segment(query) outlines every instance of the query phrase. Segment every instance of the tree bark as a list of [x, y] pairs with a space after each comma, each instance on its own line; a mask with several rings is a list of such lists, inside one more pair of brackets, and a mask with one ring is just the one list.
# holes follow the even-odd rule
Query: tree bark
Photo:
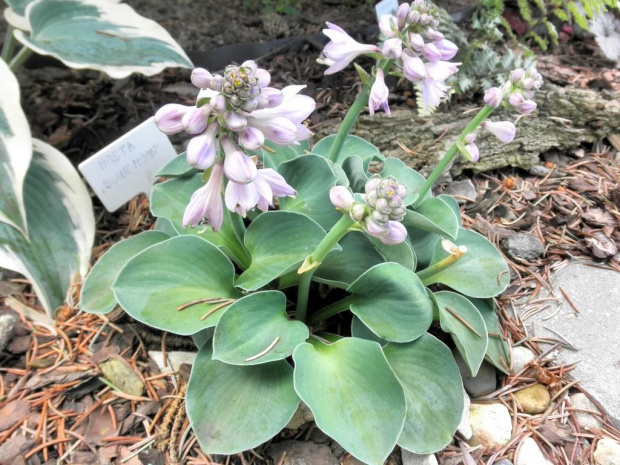
[[[547, 82], [535, 97], [539, 107], [533, 115], [523, 116], [517, 122], [517, 136], [511, 144], [503, 144], [486, 132], [480, 131], [476, 142], [480, 151], [480, 160], [475, 165], [458, 156], [449, 170], [454, 177], [466, 170], [481, 172], [510, 166], [527, 169], [539, 163], [539, 155], [551, 150], [567, 151], [577, 148], [583, 143], [592, 143], [607, 136], [620, 133], [620, 96], [608, 91], [599, 92], [568, 87], [558, 87]], [[414, 110], [396, 108], [390, 117], [380, 112], [373, 117], [365, 115], [359, 119], [352, 133], [369, 141], [378, 147], [384, 155], [400, 158], [412, 167], [425, 175], [429, 173], [477, 111], [476, 107], [469, 105], [454, 105], [428, 118], [419, 118]], [[328, 120], [322, 124], [317, 134], [317, 140], [337, 131], [340, 120]], [[516, 113], [498, 109], [490, 118], [495, 121], [507, 119], [514, 121]]]

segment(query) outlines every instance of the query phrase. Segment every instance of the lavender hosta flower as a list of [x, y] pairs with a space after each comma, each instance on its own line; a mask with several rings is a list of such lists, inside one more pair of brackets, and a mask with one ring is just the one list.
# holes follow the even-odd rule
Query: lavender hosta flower
[[205, 170], [209, 168], [214, 162], [216, 154], [216, 138], [219, 131], [219, 124], [216, 122], [212, 122], [204, 133], [191, 139], [187, 145], [186, 154], [188, 164], [198, 169]]
[[156, 125], [160, 131], [168, 135], [176, 134], [183, 131], [184, 127], [182, 121], [183, 118], [188, 111], [192, 110], [193, 107], [177, 104], [166, 104], [156, 112], [154, 119]]
[[425, 58], [431, 62], [436, 62], [442, 60], [442, 55], [440, 51], [435, 44], [431, 43], [426, 43], [423, 48], [422, 53]]
[[246, 184], [251, 182], [257, 177], [257, 170], [256, 163], [247, 155], [236, 146], [229, 138], [224, 136], [225, 137], [221, 137], [221, 144], [225, 155], [224, 170], [227, 178], [231, 181], [241, 184]]
[[526, 115], [532, 113], [537, 107], [536, 103], [532, 100], [524, 99], [522, 95], [518, 93], [514, 93], [509, 96], [508, 102], [518, 113]]
[[379, 22], [379, 28], [382, 34], [389, 38], [395, 37], [398, 32], [399, 28], [398, 23], [398, 19], [393, 15], [389, 14], [385, 14], [380, 17]]
[[417, 52], [421, 52], [423, 49], [425, 44], [424, 39], [421, 34], [414, 33], [410, 33], [409, 36], [410, 43], [413, 49]]
[[468, 161], [475, 163], [479, 161], [480, 155], [479, 150], [476, 144], [475, 143], [471, 143], [464, 146], [466, 150], [469, 155], [468, 159], [470, 160]]
[[501, 141], [503, 143], [509, 143], [513, 141], [516, 134], [516, 128], [513, 123], [508, 121], [494, 122], [487, 120], [480, 124], [482, 128], [488, 131]]
[[402, 40], [399, 38], [392, 38], [385, 40], [381, 50], [382, 54], [387, 58], [392, 59], [396, 59], [400, 57], [403, 49], [402, 44]]
[[328, 36], [331, 40], [325, 47], [323, 51], [324, 57], [329, 60], [330, 66], [325, 72], [325, 74], [332, 74], [343, 69], [351, 63], [354, 59], [363, 54], [381, 51], [376, 45], [361, 44], [353, 39], [341, 28], [334, 24], [327, 22], [328, 29], [324, 29], [323, 33]]
[[408, 19], [411, 12], [411, 8], [408, 3], [404, 3], [398, 6], [397, 13], [397, 23], [399, 30], [402, 30], [406, 25]]
[[263, 132], [254, 127], [248, 127], [239, 134], [239, 142], [245, 149], [250, 150], [257, 150], [265, 144], [265, 138]]
[[484, 102], [489, 106], [495, 108], [499, 107], [503, 100], [503, 93], [501, 89], [497, 87], [492, 87], [485, 92], [484, 98]]
[[183, 227], [190, 225], [193, 227], [197, 226], [202, 220], [206, 218], [215, 233], [221, 228], [223, 221], [223, 208], [221, 195], [222, 179], [224, 169], [222, 161], [218, 161], [213, 168], [211, 175], [206, 185], [194, 192], [184, 213], [182, 223]]
[[403, 65], [403, 71], [407, 79], [412, 82], [421, 82], [427, 78], [427, 71], [421, 58], [409, 51], [404, 51], [401, 56], [402, 61]]
[[195, 68], [191, 74], [191, 81], [194, 86], [203, 89], [207, 89], [211, 84], [213, 77], [210, 72], [203, 68]]
[[244, 116], [240, 114], [235, 111], [229, 111], [225, 113], [224, 112], [223, 116], [226, 127], [235, 132], [240, 132], [244, 130], [247, 126], [247, 120]]
[[269, 206], [273, 204], [273, 197], [295, 196], [297, 193], [284, 179], [280, 174], [271, 169], [258, 170], [256, 177], [252, 182], [245, 184], [241, 184], [230, 181], [226, 187], [225, 198], [226, 206], [230, 211], [234, 211], [245, 217], [247, 212], [257, 207], [262, 211], [268, 210]]
[[195, 107], [186, 112], [182, 119], [182, 125], [186, 133], [194, 135], [202, 133], [206, 129], [208, 118], [212, 109], [210, 105], [204, 105], [199, 108]]
[[248, 125], [262, 131], [266, 137], [279, 145], [297, 144], [299, 141], [308, 139], [312, 136], [312, 132], [307, 129], [302, 123], [310, 114], [314, 109], [317, 103], [311, 98], [299, 93], [305, 86], [296, 85], [292, 86], [288, 86], [282, 90], [282, 103], [276, 107], [256, 111], [247, 116]]
[[331, 203], [338, 209], [348, 212], [351, 208], [353, 204], [354, 200], [353, 195], [350, 190], [346, 187], [342, 186], [335, 186], [330, 189], [329, 195]]
[[388, 103], [389, 90], [384, 81], [384, 74], [382, 69], [378, 68], [376, 71], [376, 79], [370, 90], [369, 103], [368, 102], [370, 115], [374, 115], [375, 111], [382, 108], [386, 114], [390, 115], [391, 113]]
[[458, 47], [452, 42], [446, 39], [442, 39], [434, 43], [435, 47], [439, 50], [442, 60], [449, 60], [455, 57], [458, 52]]

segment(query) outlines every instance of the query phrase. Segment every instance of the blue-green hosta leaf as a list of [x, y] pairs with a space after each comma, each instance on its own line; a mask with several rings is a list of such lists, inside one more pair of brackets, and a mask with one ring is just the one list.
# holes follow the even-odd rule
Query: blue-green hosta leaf
[[437, 197], [447, 203], [453, 211], [457, 219], [458, 225], [459, 227], [462, 226], [462, 220], [460, 207], [456, 199], [448, 194], [442, 194]]
[[406, 227], [409, 239], [414, 250], [418, 267], [425, 267], [429, 265], [432, 259], [436, 245], [440, 239], [440, 235], [411, 227]]
[[156, 231], [146, 231], [137, 235], [118, 242], [101, 257], [88, 274], [81, 288], [80, 308], [88, 313], [104, 314], [113, 310], [117, 303], [112, 290], [112, 286], [118, 274], [128, 260], [143, 250], [150, 246], [171, 238], [167, 234]]
[[330, 229], [341, 217], [342, 213], [338, 212], [332, 204], [329, 197], [329, 190], [338, 183], [338, 178], [327, 159], [317, 155], [309, 154], [284, 162], [279, 166], [278, 171], [297, 192], [297, 197], [283, 197], [279, 199], [281, 210], [303, 213], [315, 221], [326, 230]]
[[186, 408], [194, 432], [203, 451], [209, 454], [234, 454], [254, 448], [270, 439], [281, 431], [291, 419], [299, 404], [299, 399], [293, 387], [293, 371], [290, 365], [284, 360], [253, 366], [234, 366], [213, 359], [210, 344], [206, 344], [199, 352], [194, 362], [186, 396]]
[[[357, 156], [362, 159], [364, 170], [368, 170], [371, 161], [376, 160], [382, 161], [385, 157], [381, 153], [378, 148], [369, 142], [357, 136], [351, 135], [347, 135], [341, 149], [338, 158], [334, 161], [342, 166], [345, 159], [351, 156]], [[315, 144], [312, 149], [312, 153], [320, 155], [324, 157], [328, 157], [336, 135], [331, 135], [322, 139]]]
[[[251, 266], [239, 276], [236, 282], [237, 286], [248, 291], [256, 290], [301, 264], [306, 257], [313, 252], [325, 235], [325, 231], [313, 220], [302, 214], [289, 211], [268, 211], [260, 215], [250, 224], [245, 235], [245, 245], [251, 256]], [[340, 250], [339, 245], [336, 250]]]
[[416, 339], [426, 332], [432, 323], [433, 313], [433, 305], [427, 294], [425, 287], [415, 273], [399, 264], [390, 262], [376, 265], [361, 276], [346, 290], [354, 295], [349, 298], [351, 311], [378, 336], [389, 341], [398, 342], [408, 342]]
[[153, 186], [150, 202], [153, 215], [166, 219], [171, 223], [178, 234], [196, 235], [218, 246], [226, 255], [237, 263], [244, 258], [236, 256], [245, 254], [243, 247], [243, 238], [238, 236], [233, 225], [233, 221], [241, 221], [240, 217], [224, 208], [224, 219], [221, 230], [214, 233], [209, 226], [189, 227], [183, 228], [182, 220], [185, 209], [193, 193], [205, 184], [201, 180], [202, 175], [198, 173], [191, 176], [178, 177]]
[[351, 333], [352, 337], [373, 341], [379, 343], [382, 347], [388, 344], [389, 342], [379, 337], [370, 330], [358, 317], [354, 315], [352, 319], [351, 326]]
[[384, 257], [385, 261], [398, 263], [411, 270], [415, 271], [417, 264], [416, 256], [411, 243], [407, 240], [395, 245], [386, 245], [378, 239], [368, 235], [369, 240], [373, 243], [376, 250]]
[[158, 231], [164, 233], [170, 237], [174, 237], [179, 235], [178, 231], [174, 227], [172, 223], [165, 218], [161, 217], [156, 219], [155, 224], [154, 231]]
[[283, 359], [291, 355], [296, 346], [305, 341], [309, 336], [308, 327], [301, 321], [290, 320], [286, 313], [286, 296], [278, 291], [264, 291], [251, 294], [237, 301], [227, 309], [220, 319], [215, 331], [213, 347], [213, 358], [232, 365], [256, 365]]
[[180, 67], [191, 68], [193, 65], [181, 47], [169, 34], [166, 30], [155, 22], [139, 15], [128, 5], [110, 1], [86, 0], [37, 0], [27, 6], [26, 15], [31, 31], [30, 37], [21, 31], [15, 31], [15, 37], [23, 44], [40, 54], [52, 56], [60, 60], [69, 67], [79, 69], [88, 68], [103, 71], [113, 78], [124, 78], [133, 73], [140, 73], [149, 76], [157, 74], [168, 67]]
[[38, 140], [33, 140], [34, 155], [24, 183], [24, 193], [26, 216], [29, 227], [29, 241], [15, 228], [5, 223], [0, 223], [0, 266], [23, 274], [30, 280], [44, 308], [49, 313], [64, 302], [75, 272], [85, 275], [88, 269], [95, 231], [95, 220], [93, 215], [91, 198], [77, 172], [63, 154], [52, 147]]
[[430, 334], [425, 334], [415, 341], [405, 344], [390, 343], [383, 349], [388, 362], [402, 385], [407, 402], [407, 411], [404, 428], [397, 443], [403, 448], [418, 454], [429, 454], [440, 450], [450, 443], [460, 421], [463, 409], [462, 383], [458, 367], [448, 347]]
[[405, 226], [412, 227], [449, 237], [454, 240], [458, 234], [459, 226], [459, 220], [454, 211], [447, 202], [438, 197], [436, 198], [428, 198], [421, 203], [413, 210], [407, 210], [405, 219], [402, 221]]
[[364, 168], [362, 159], [358, 156], [354, 155], [345, 159], [342, 164], [342, 168], [346, 175], [349, 181], [349, 186], [354, 193], [363, 193], [365, 185], [369, 178]]
[[265, 168], [271, 168], [277, 170], [280, 164], [293, 159], [305, 153], [309, 148], [309, 144], [307, 141], [303, 141], [297, 146], [293, 145], [287, 146], [280, 146], [267, 139], [264, 145], [258, 152]]
[[[392, 157], [389, 157], [384, 160], [384, 167], [381, 173], [381, 177], [394, 176], [397, 180], [399, 182], [406, 185], [408, 189], [407, 197], [403, 201], [404, 205], [409, 205], [416, 201], [419, 196], [419, 190], [424, 184], [426, 180], [421, 174], [409, 167], [400, 159]], [[423, 199], [431, 198], [432, 194], [429, 189]]]
[[24, 201], [24, 180], [32, 159], [32, 142], [29, 125], [20, 103], [20, 91], [18, 82], [6, 63], [0, 60], [0, 112], [0, 181], [0, 223], [5, 223], [18, 229], [22, 234], [27, 235], [26, 215]]
[[198, 173], [202, 173], [202, 171], [196, 169], [187, 163], [187, 159], [185, 151], [172, 159], [163, 166], [157, 173], [157, 177], [164, 177], [171, 178], [187, 176]]
[[347, 234], [339, 243], [342, 249], [341, 251], [335, 251], [327, 255], [327, 256], [316, 270], [312, 280], [333, 286], [342, 288], [346, 288], [351, 284], [370, 268], [385, 261], [379, 252], [378, 252], [365, 234], [361, 232], [354, 231]]
[[113, 285], [114, 296], [121, 307], [135, 319], [152, 327], [182, 335], [191, 335], [205, 328], [215, 326], [223, 313], [223, 309], [212, 311], [222, 303], [207, 302], [197, 303], [182, 310], [176, 310], [181, 306], [204, 299], [237, 299], [242, 296], [234, 287], [234, 267], [227, 257], [213, 244], [195, 236], [177, 236], [154, 245], [142, 251], [129, 260], [118, 275]]
[[382, 464], [394, 447], [403, 427], [406, 410], [406, 404], [403, 389], [391, 369], [378, 343], [356, 338], [346, 338], [329, 345], [316, 342], [300, 344], [293, 353], [295, 365], [295, 388], [298, 394], [313, 412], [318, 427], [335, 440], [359, 460], [371, 464]]
[[476, 375], [487, 351], [488, 339], [487, 329], [483, 317], [477, 309], [465, 296], [449, 291], [434, 292], [438, 307], [441, 327], [445, 332], [450, 333], [457, 348], [470, 369], [472, 376]]
[[484, 319], [488, 334], [488, 344], [485, 359], [492, 364], [498, 369], [508, 374], [507, 366], [510, 366], [510, 349], [504, 338], [495, 308], [493, 299], [483, 299], [469, 298], [470, 302], [476, 307]]
[[5, 0], [5, 2], [9, 7], [4, 11], [4, 15], [7, 22], [15, 28], [24, 30], [29, 31], [29, 25], [25, 15], [26, 13], [26, 7], [34, 0]]
[[[459, 246], [463, 245], [467, 247], [467, 252], [456, 262], [424, 280], [424, 284], [442, 283], [467, 296], [481, 298], [493, 297], [505, 290], [509, 283], [509, 270], [506, 262], [500, 253], [491, 242], [478, 233], [460, 228], [457, 237], [453, 242]], [[449, 256], [439, 241], [435, 247], [430, 267]]]

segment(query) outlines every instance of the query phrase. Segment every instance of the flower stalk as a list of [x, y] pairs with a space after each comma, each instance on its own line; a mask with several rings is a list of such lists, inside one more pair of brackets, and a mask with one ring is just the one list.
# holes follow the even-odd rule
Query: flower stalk
[[[421, 271], [415, 272], [425, 286], [433, 283], [432, 278], [434, 275], [447, 268], [461, 259], [467, 251], [466, 246], [454, 246], [453, 244], [449, 244], [449, 248], [450, 254], [445, 258]], [[444, 248], [447, 246], [444, 242]]]
[[9, 65], [10, 70], [14, 73], [23, 65], [34, 52], [30, 47], [23, 46], [21, 50], [14, 56]]
[[414, 208], [418, 206], [422, 201], [425, 195], [433, 186], [458, 153], [459, 153], [458, 144], [459, 142], [463, 144], [467, 135], [471, 133], [478, 128], [481, 124], [494, 110], [494, 108], [486, 104], [469, 123], [461, 133], [454, 144], [449, 149], [429, 176], [424, 184], [420, 189], [418, 193], [418, 197], [413, 205]]
[[1, 55], [2, 60], [8, 64], [13, 56], [14, 51], [16, 43], [16, 40], [13, 33], [14, 31], [14, 26], [9, 25], [6, 33], [5, 40], [3, 44]]
[[314, 326], [321, 322], [330, 318], [340, 313], [349, 309], [354, 296], [351, 295], [324, 308], [310, 317], [307, 323], [311, 326]]
[[343, 215], [340, 220], [336, 223], [319, 244], [313, 253], [306, 258], [297, 272], [301, 275], [299, 284], [296, 311], [296, 319], [300, 321], [305, 321], [309, 294], [309, 289], [312, 277], [316, 269], [330, 252], [349, 231], [350, 227], [356, 222], [347, 215]]

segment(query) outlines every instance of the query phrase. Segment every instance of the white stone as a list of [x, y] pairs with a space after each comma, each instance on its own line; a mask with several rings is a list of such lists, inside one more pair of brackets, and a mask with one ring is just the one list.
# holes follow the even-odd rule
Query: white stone
[[148, 351], [149, 356], [158, 366], [162, 374], [163, 373], [168, 373], [178, 371], [182, 363], [192, 365], [197, 354], [194, 352], [188, 352], [178, 351], [166, 352], [167, 359], [168, 361], [167, 366], [164, 366], [163, 359], [163, 355], [161, 351]]
[[512, 422], [510, 414], [508, 410], [503, 404], [496, 403], [490, 404], [472, 404], [470, 408], [470, 423], [473, 433], [470, 443], [473, 445], [482, 445], [486, 447], [494, 447], [498, 445], [505, 445], [510, 441], [512, 434]]
[[522, 346], [517, 346], [512, 349], [512, 362], [513, 366], [511, 372], [511, 374], [515, 375], [522, 371], [529, 363], [536, 359], [536, 355], [532, 351], [526, 347]]
[[[580, 427], [580, 428], [592, 431], [595, 429], [602, 429], [603, 424], [598, 417], [586, 412], [574, 411], [575, 418]], [[582, 393], [578, 393], [569, 397], [571, 407], [577, 409], [590, 410], [596, 412], [600, 412], [586, 395]]]
[[470, 423], [470, 409], [471, 403], [470, 399], [465, 390], [463, 390], [464, 407], [461, 419], [457, 431], [465, 440], [470, 440], [473, 434], [472, 429]]
[[608, 438], [604, 438], [598, 441], [597, 446], [594, 452], [594, 461], [595, 465], [620, 465], [620, 443]]
[[553, 465], [544, 455], [537, 444], [535, 440], [528, 436], [521, 445], [517, 456], [515, 465]]
[[415, 454], [404, 449], [401, 449], [401, 452], [403, 465], [438, 465], [438, 461], [434, 454], [427, 454], [423, 455], [419, 454]]

